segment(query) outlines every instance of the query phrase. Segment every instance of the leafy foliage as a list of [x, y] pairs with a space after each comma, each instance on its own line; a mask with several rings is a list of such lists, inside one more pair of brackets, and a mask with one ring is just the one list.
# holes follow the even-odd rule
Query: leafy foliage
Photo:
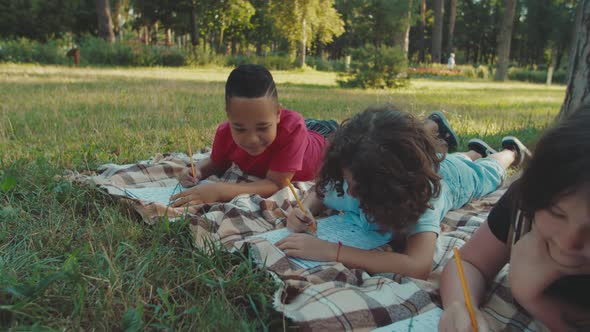
[[342, 86], [350, 87], [373, 88], [396, 88], [405, 86], [409, 83], [406, 72], [407, 66], [407, 59], [399, 47], [388, 47], [386, 46], [378, 47], [368, 44], [365, 47], [353, 50], [352, 55], [354, 60], [351, 64], [351, 69], [349, 73], [340, 75], [346, 79], [339, 81]]

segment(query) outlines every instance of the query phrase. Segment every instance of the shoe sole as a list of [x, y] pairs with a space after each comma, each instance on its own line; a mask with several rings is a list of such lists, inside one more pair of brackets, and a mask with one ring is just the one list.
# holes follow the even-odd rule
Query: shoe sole
[[470, 139], [468, 143], [468, 148], [478, 153], [483, 157], [487, 157], [491, 154], [497, 153], [497, 150], [494, 149], [488, 144], [484, 141], [480, 139]]
[[[451, 142], [447, 142], [450, 149], [451, 148], [455, 148], [459, 145], [459, 140], [457, 135], [451, 127], [443, 113], [440, 111], [433, 111], [428, 117], [430, 120], [437, 122], [430, 117], [434, 116], [438, 117], [444, 126], [447, 132], [449, 133]], [[443, 140], [447, 141], [447, 138], [443, 138]]]
[[514, 167], [518, 167], [522, 165], [524, 161], [531, 158], [532, 154], [528, 148], [517, 138], [513, 136], [507, 136], [502, 138], [501, 144], [503, 149], [511, 149], [512, 147], [516, 147], [516, 151], [519, 157], [520, 157], [518, 161]]

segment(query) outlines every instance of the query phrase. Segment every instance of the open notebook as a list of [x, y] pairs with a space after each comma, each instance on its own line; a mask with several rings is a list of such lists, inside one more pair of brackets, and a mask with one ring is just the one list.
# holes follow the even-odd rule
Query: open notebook
[[396, 322], [389, 325], [378, 328], [371, 332], [393, 332], [391, 331], [400, 332], [423, 332], [438, 331], [438, 324], [443, 312], [443, 310], [438, 307], [420, 314], [401, 321]]
[[[180, 192], [184, 191], [188, 189], [181, 186], [179, 182], [175, 186], [159, 187], [133, 188], [125, 188], [125, 195], [130, 198], [137, 199], [145, 202], [154, 203], [158, 203], [166, 206], [172, 203], [170, 200], [170, 197]], [[201, 180], [198, 185], [213, 182], [206, 180]]]
[[[323, 240], [336, 243], [339, 241], [344, 245], [367, 250], [374, 249], [385, 244], [389, 241], [388, 237], [374, 231], [368, 231], [352, 223], [343, 221], [341, 216], [335, 215], [318, 221], [317, 237]], [[286, 237], [292, 232], [286, 228], [279, 229], [252, 236], [254, 238], [262, 238], [266, 239], [273, 244]], [[323, 262], [295, 258], [290, 258], [291, 261], [303, 268], [311, 268], [319, 265]]]

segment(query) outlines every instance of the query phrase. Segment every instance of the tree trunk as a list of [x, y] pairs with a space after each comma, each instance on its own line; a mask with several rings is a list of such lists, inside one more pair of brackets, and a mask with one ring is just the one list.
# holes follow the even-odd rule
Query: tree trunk
[[454, 33], [456, 18], [456, 1], [458, 0], [450, 0], [450, 7], [448, 31], [448, 41], [447, 50], [448, 54], [452, 53], [454, 45], [453, 44], [454, 37]]
[[191, 42], [193, 46], [198, 46], [199, 44], [199, 38], [198, 23], [197, 19], [198, 17], [197, 12], [197, 8], [195, 2], [196, 1], [191, 1], [191, 13], [190, 17], [191, 21], [190, 28], [191, 26]]
[[403, 53], [406, 57], [408, 56], [409, 46], [409, 36], [411, 25], [411, 18], [412, 0], [410, 0], [409, 5], [409, 10], [407, 16], [407, 22], [405, 19], [403, 23], [405, 27], [400, 31], [394, 34], [393, 44], [399, 46]]
[[144, 36], [143, 41], [145, 45], [148, 45], [150, 42], [150, 30], [148, 25], [145, 25], [143, 29], [144, 32], [143, 33]]
[[409, 37], [410, 27], [409, 22], [408, 24], [402, 31], [398, 31], [398, 32], [394, 34], [393, 42], [394, 46], [399, 46], [401, 50], [404, 54], [406, 56], [408, 55], [409, 47]]
[[98, 24], [98, 33], [99, 37], [110, 43], [114, 42], [115, 37], [113, 30], [113, 24], [112, 20], [109, 0], [96, 0], [96, 5]]
[[564, 54], [564, 47], [560, 47], [559, 49], [558, 47], [556, 58], [556, 62], [555, 69], [558, 70], [561, 66], [562, 59]]
[[444, 6], [444, 0], [434, 0], [434, 23], [432, 39], [432, 63], [441, 63], [442, 42], [443, 30]]
[[299, 65], [303, 68], [305, 66], [306, 56], [307, 32], [306, 29], [306, 21], [305, 17], [303, 17], [302, 22], [302, 33], [301, 52], [301, 60], [300, 58], [301, 64]]
[[119, 40], [122, 40], [122, 34], [120, 30], [121, 26], [121, 21], [122, 15], [121, 17], [122, 4], [121, 0], [117, 0], [116, 2], [115, 0], [115, 14], [116, 15], [112, 16], [113, 22], [113, 30], [115, 38]]
[[590, 102], [590, 7], [590, 0], [581, 0], [578, 9], [575, 26], [575, 37], [572, 41], [572, 46], [570, 54], [569, 74], [565, 99], [560, 112], [559, 117], [564, 117], [576, 110], [580, 105]]
[[172, 30], [169, 28], [167, 28], [165, 29], [166, 33], [166, 46], [172, 46], [173, 42], [172, 41]]
[[151, 43], [153, 43], [155, 45], [159, 44], [158, 43], [158, 35], [159, 27], [158, 22], [157, 22], [153, 24], [153, 29], [151, 29]]
[[508, 68], [510, 57], [510, 53], [512, 34], [513, 27], [516, 8], [516, 0], [504, 0], [504, 12], [499, 34], [497, 40], [497, 61], [496, 72], [494, 78], [497, 81], [502, 81], [507, 79]]
[[218, 42], [218, 48], [217, 46], [218, 52], [219, 53], [221, 53], [223, 49], [224, 37], [224, 33], [225, 27], [223, 23], [221, 25]]
[[424, 61], [425, 63], [425, 50], [426, 46], [425, 39], [425, 31], [424, 31], [426, 24], [426, 0], [421, 0], [420, 9], [420, 20], [418, 23], [418, 39], [419, 57], [419, 61], [423, 63]]

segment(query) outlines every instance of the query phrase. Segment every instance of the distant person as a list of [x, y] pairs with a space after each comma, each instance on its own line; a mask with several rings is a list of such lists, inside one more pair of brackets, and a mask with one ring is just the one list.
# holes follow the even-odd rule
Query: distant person
[[448, 63], [447, 64], [449, 69], [452, 70], [454, 69], [455, 65], [455, 55], [454, 53], [450, 53], [450, 55], [448, 59]]

